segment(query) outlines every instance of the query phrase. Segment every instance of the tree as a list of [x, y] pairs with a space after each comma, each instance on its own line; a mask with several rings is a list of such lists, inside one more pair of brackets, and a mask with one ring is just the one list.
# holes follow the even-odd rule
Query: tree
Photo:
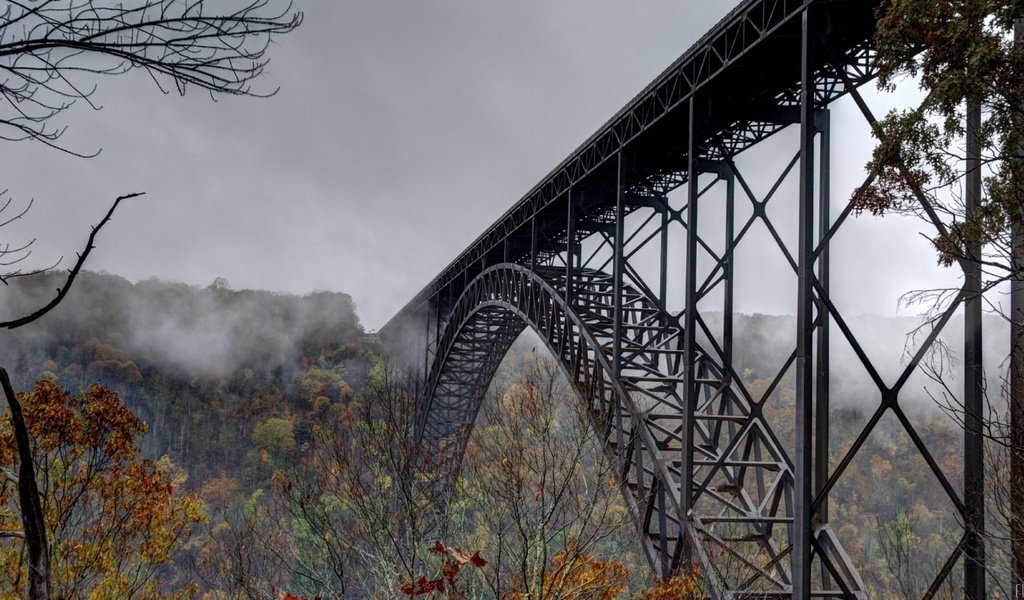
[[[51, 557], [52, 579], [46, 582], [54, 597], [125, 598], [164, 597], [158, 570], [170, 560], [173, 553], [204, 517], [198, 495], [181, 492], [185, 477], [167, 461], [140, 460], [136, 455], [135, 439], [146, 432], [146, 425], [121, 403], [116, 394], [98, 385], [75, 397], [51, 380], [40, 380], [32, 393], [18, 394], [25, 430], [34, 442], [31, 460], [38, 478], [38, 497], [49, 546], [43, 550]], [[0, 527], [5, 541], [0, 544], [0, 586], [13, 596], [22, 596], [33, 583], [18, 539], [28, 533], [21, 530], [24, 494], [11, 495], [11, 488], [19, 483], [12, 468], [21, 463], [11, 419], [0, 422], [0, 470], [5, 478], [0, 488]], [[20, 476], [27, 472], [22, 462]]]
[[[97, 88], [82, 79], [89, 76], [121, 74], [143, 68], [163, 91], [171, 83], [182, 95], [190, 84], [215, 94], [261, 95], [250, 86], [267, 65], [266, 52], [273, 37], [291, 31], [301, 23], [302, 14], [292, 10], [290, 3], [277, 12], [267, 0], [250, 0], [227, 12], [210, 11], [203, 0], [149, 0], [112, 4], [89, 0], [27, 0], [7, 2], [0, 13], [0, 67], [5, 75], [0, 85], [5, 107], [0, 114], [0, 140], [34, 140], [77, 156], [87, 156], [57, 143], [66, 128], [52, 125], [52, 120], [80, 100], [97, 109], [91, 98]], [[50, 598], [51, 578], [49, 545], [36, 483], [27, 425], [21, 418], [21, 408], [5, 371], [0, 371], [20, 461], [18, 484], [24, 534], [29, 553], [29, 598]], [[140, 194], [117, 197], [105, 218], [92, 230], [86, 247], [52, 301], [27, 315], [0, 324], [4, 328], [22, 327], [40, 318], [61, 302], [84, 264], [100, 228], [110, 220], [120, 201]], [[28, 257], [32, 241], [22, 245], [0, 244], [0, 265], [16, 265]], [[0, 276], [0, 283], [33, 272], [16, 269]], [[0, 226], [20, 218], [31, 206], [31, 202]], [[0, 214], [9, 209], [12, 200], [0, 202]]]
[[639, 596], [637, 600], [701, 600], [706, 597], [701, 589], [700, 572], [694, 568], [685, 570], [675, 575]]
[[[876, 41], [880, 88], [891, 90], [905, 76], [917, 77], [926, 99], [916, 110], [892, 111], [874, 127], [878, 142], [868, 168], [876, 179], [855, 192], [851, 201], [857, 210], [877, 214], [896, 212], [920, 216], [928, 225], [940, 265], [962, 267], [966, 278], [965, 301], [980, 308], [985, 292], [1007, 282], [1011, 289], [1010, 307], [989, 303], [1011, 326], [1010, 366], [1005, 392], [1009, 407], [981, 427], [1008, 457], [1010, 475], [1002, 480], [1008, 485], [1005, 534], [997, 536], [1009, 543], [1015, 582], [1024, 581], [1024, 125], [1024, 2], [1013, 0], [888, 0], [880, 6]], [[962, 290], [927, 290], [909, 296], [913, 300], [930, 300], [935, 319]], [[986, 420], [984, 416], [958, 402], [964, 423]], [[934, 373], [951, 399], [957, 396], [938, 373]]]
[[[19, 467], [18, 476], [7, 478], [17, 486], [22, 526], [22, 533], [29, 556], [28, 574], [29, 582], [29, 597], [33, 599], [43, 599], [51, 597], [51, 557], [48, 530], [37, 484], [29, 429], [24, 418], [21, 405], [15, 393], [6, 370], [0, 367], [0, 380], [10, 413], [13, 438], [17, 452]], [[121, 201], [140, 195], [138, 193], [116, 198], [103, 220], [93, 227], [84, 250], [79, 256], [75, 265], [71, 268], [65, 281], [51, 301], [29, 314], [8, 321], [0, 322], [0, 328], [13, 329], [27, 325], [39, 319], [54, 308], [64, 299], [93, 249], [96, 237], [102, 227], [109, 222]], [[27, 257], [20, 249], [14, 251], [15, 256], [4, 264], [16, 264]], [[6, 284], [11, 278], [23, 275], [19, 270], [0, 277], [0, 281]], [[0, 249], [0, 262], [9, 254], [8, 249]], [[9, 202], [0, 209], [0, 213], [9, 206]]]
[[[142, 68], [163, 92], [172, 84], [182, 95], [190, 85], [206, 90], [213, 96], [220, 94], [259, 96], [272, 95], [276, 90], [265, 93], [254, 90], [251, 83], [262, 74], [268, 60], [266, 53], [274, 36], [290, 32], [301, 24], [302, 12], [293, 11], [290, 3], [276, 11], [270, 0], [247, 0], [230, 12], [210, 10], [204, 0], [137, 0], [109, 5], [98, 0], [29, 0], [6, 3], [0, 14], [0, 70], [4, 71], [0, 92], [5, 101], [0, 113], [0, 139], [9, 141], [34, 140], [72, 154], [85, 156], [57, 143], [67, 126], [53, 126], [53, 120], [81, 100], [97, 111], [100, 107], [91, 100], [98, 87], [87, 80], [92, 76], [116, 75]], [[0, 324], [4, 328], [21, 327], [37, 319], [60, 303], [85, 261], [100, 228], [109, 221], [121, 201], [141, 194], [119, 196], [101, 223], [92, 230], [88, 244], [53, 301], [29, 315]], [[0, 266], [17, 265], [29, 256], [32, 241], [22, 245], [0, 244]], [[0, 282], [43, 271], [15, 269], [0, 275]], [[31, 208], [31, 202], [0, 224], [0, 228], [20, 218]], [[11, 197], [0, 202], [0, 215], [13, 208]]]
[[457, 493], [463, 506], [467, 545], [480, 550], [491, 560], [484, 572], [491, 595], [521, 599], [596, 598], [614, 597], [626, 588], [628, 552], [623, 552], [621, 535], [632, 537], [631, 517], [623, 505], [617, 485], [614, 460], [602, 452], [598, 438], [590, 427], [584, 411], [555, 362], [532, 357], [521, 371], [493, 385], [494, 394], [485, 401], [466, 451]]
[[[436, 507], [425, 504], [422, 489], [430, 485], [433, 476], [414, 439], [414, 413], [419, 387], [387, 363], [377, 362], [364, 381], [327, 377], [341, 369], [311, 364], [291, 380], [310, 400], [309, 412], [296, 418], [296, 433], [311, 423], [311, 436], [296, 436], [296, 450], [274, 449], [271, 455], [291, 453], [291, 466], [277, 470], [274, 489], [247, 504], [243, 515], [217, 517], [210, 538], [199, 545], [202, 576], [215, 592], [261, 597], [273, 588], [319, 597], [502, 597], [512, 599], [619, 598], [630, 584], [628, 566], [640, 562], [625, 551], [623, 542], [634, 536], [627, 510], [620, 504], [611, 465], [576, 410], [578, 404], [553, 364], [533, 365], [508, 377], [513, 383], [486, 400], [475, 443], [471, 440], [442, 543], [434, 526]], [[223, 496], [233, 485], [227, 479], [210, 486], [209, 500]]]
[[918, 573], [912, 567], [911, 555], [913, 547], [921, 542], [916, 532], [917, 520], [914, 514], [909, 511], [897, 509], [890, 520], [884, 521], [881, 516], [876, 514], [876, 529], [879, 545], [899, 597], [910, 600], [919, 596], [926, 587], [922, 583]]
[[[216, 520], [208, 540], [204, 540], [197, 562], [201, 576], [215, 592], [237, 593], [252, 598], [262, 598], [273, 588], [314, 597], [400, 597], [401, 583], [415, 584], [428, 566], [423, 559], [435, 554], [458, 561], [454, 554], [432, 551], [426, 527], [431, 521], [428, 508], [418, 504], [417, 488], [422, 479], [414, 436], [414, 414], [418, 385], [399, 370], [375, 358], [375, 364], [355, 392], [341, 377], [342, 368], [329, 369], [313, 364], [295, 375], [293, 382], [309, 399], [309, 412], [297, 421], [309, 427], [308, 434], [290, 438], [292, 445], [260, 442], [261, 437], [276, 440], [279, 436], [265, 427], [253, 432], [253, 440], [264, 445], [272, 464], [280, 464], [268, 493], [254, 493], [241, 511], [226, 509]], [[219, 481], [208, 496], [213, 499], [231, 485]], [[273, 458], [289, 456], [287, 463]], [[280, 419], [267, 420], [275, 427]]]
[[[1013, 234], [1024, 221], [1024, 169], [1020, 150], [1024, 135], [1017, 123], [1024, 109], [1024, 49], [1012, 36], [1015, 20], [1023, 10], [1018, 0], [889, 0], [881, 7], [876, 39], [879, 88], [891, 91], [906, 77], [918, 77], [926, 98], [917, 109], [894, 110], [874, 125], [877, 144], [867, 168], [876, 178], [856, 191], [851, 200], [857, 210], [878, 214], [900, 212], [922, 216], [936, 229], [932, 239], [940, 264], [948, 266], [963, 262], [982, 264], [987, 289], [1018, 277]], [[967, 105], [981, 106], [983, 119], [971, 139], [979, 145], [980, 168], [966, 168]], [[972, 173], [986, 173], [982, 206], [968, 212], [961, 187]], [[982, 254], [972, 251], [972, 244], [981, 244]]]
[[[414, 438], [414, 414], [418, 396], [416, 382], [391, 364], [378, 361], [369, 374], [366, 387], [353, 397], [350, 387], [339, 377], [330, 390], [331, 397], [314, 404], [318, 424], [314, 426], [307, 459], [301, 469], [281, 474], [286, 513], [301, 525], [301, 533], [307, 544], [305, 551], [300, 545], [289, 559], [290, 569], [311, 588], [311, 593], [369, 595], [393, 588], [400, 582], [414, 582], [428, 552], [430, 508], [421, 505], [418, 489], [424, 475], [419, 472], [419, 449]], [[307, 372], [322, 383], [324, 373], [312, 367]]]
[[589, 553], [579, 551], [574, 540], [569, 540], [565, 548], [554, 555], [539, 587], [530, 594], [525, 595], [515, 590], [508, 596], [508, 600], [523, 600], [527, 598], [589, 600], [614, 600], [626, 592], [629, 573], [626, 567], [620, 562], [613, 559], [601, 560]]
[[442, 558], [439, 568], [439, 576], [432, 579], [422, 575], [414, 582], [403, 583], [400, 587], [401, 592], [409, 597], [424, 596], [442, 597], [450, 600], [464, 600], [468, 594], [460, 589], [459, 574], [465, 567], [470, 566], [480, 569], [487, 565], [487, 561], [480, 556], [479, 551], [470, 556], [454, 547], [448, 547], [440, 540], [436, 540], [430, 551]]
[[291, 524], [278, 513], [271, 512], [275, 506], [268, 503], [262, 490], [258, 490], [248, 497], [238, 497], [238, 483], [225, 477], [208, 481], [202, 492], [214, 527], [189, 545], [194, 572], [202, 583], [213, 591], [211, 598], [241, 598], [260, 600], [272, 598], [274, 589], [291, 589], [291, 574], [282, 558], [288, 554], [292, 545]]

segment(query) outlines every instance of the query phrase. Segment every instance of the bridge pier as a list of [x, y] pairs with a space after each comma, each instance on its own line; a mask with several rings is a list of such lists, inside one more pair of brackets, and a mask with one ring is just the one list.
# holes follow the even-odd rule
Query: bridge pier
[[[689, 441], [694, 440], [696, 407], [698, 398], [696, 353], [697, 275], [698, 222], [700, 189], [699, 184], [699, 170], [700, 156], [695, 133], [697, 125], [697, 101], [694, 93], [689, 100], [689, 122], [687, 130], [687, 181], [685, 277], [684, 299], [685, 303], [683, 333], [684, 337], [683, 356], [684, 380], [684, 411], [681, 449], [682, 457], [682, 473], [691, 474], [694, 468], [694, 445]], [[692, 482], [684, 478], [681, 491], [682, 501], [682, 515], [692, 515], [693, 499]], [[685, 542], [679, 546], [688, 561], [693, 559], [695, 549]]]
[[814, 531], [812, 503], [813, 493], [813, 411], [814, 375], [813, 368], [814, 298], [812, 284], [814, 268], [814, 144], [815, 130], [813, 121], [814, 111], [815, 59], [811, 8], [806, 8], [801, 15], [801, 82], [799, 103], [800, 117], [800, 140], [798, 238], [797, 344], [795, 366], [795, 424], [794, 475], [796, 479], [794, 487], [794, 521], [792, 566], [794, 599], [809, 599], [811, 595], [811, 577]]
[[[830, 447], [830, 341], [829, 337], [830, 319], [826, 308], [819, 298], [815, 298], [816, 322], [816, 366], [814, 424], [814, 496], [820, 495], [829, 476]], [[819, 164], [817, 262], [817, 279], [826, 297], [830, 291], [830, 261], [828, 232], [832, 223], [830, 207], [831, 133], [830, 113], [827, 108], [815, 111], [815, 128], [819, 137], [818, 160]], [[817, 520], [823, 524], [829, 524], [828, 497], [826, 493], [817, 509]], [[820, 574], [823, 590], [830, 591], [834, 589], [831, 576], [823, 560], [820, 565]], [[820, 539], [821, 551], [826, 554], [835, 549], [829, 547], [828, 538]]]

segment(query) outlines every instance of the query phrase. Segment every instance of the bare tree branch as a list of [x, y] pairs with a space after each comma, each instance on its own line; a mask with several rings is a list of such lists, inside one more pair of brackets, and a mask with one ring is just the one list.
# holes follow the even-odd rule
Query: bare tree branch
[[0, 139], [16, 140], [32, 139], [77, 156], [95, 156], [66, 148], [57, 142], [67, 128], [50, 126], [51, 119], [81, 100], [94, 109], [100, 109], [91, 98], [98, 87], [79, 84], [79, 75], [119, 75], [138, 68], [147, 72], [161, 91], [168, 94], [171, 84], [182, 95], [190, 84], [209, 91], [213, 96], [224, 94], [266, 97], [278, 90], [263, 92], [252, 89], [252, 81], [261, 75], [269, 61], [266, 55], [274, 36], [292, 31], [301, 24], [303, 15], [288, 2], [276, 10], [274, 0], [249, 0], [223, 13], [223, 3], [208, 3], [204, 0], [133, 0], [109, 5], [91, 0], [46, 0], [42, 2], [8, 2], [0, 14]]
[[132, 193], [117, 197], [104, 217], [97, 225], [93, 227], [83, 252], [79, 253], [77, 263], [71, 268], [63, 285], [57, 290], [57, 294], [49, 303], [29, 314], [13, 320], [0, 322], [0, 328], [12, 329], [26, 325], [40, 318], [57, 306], [67, 294], [84, 265], [90, 253], [95, 247], [95, 240], [100, 230], [109, 222], [120, 203], [124, 200], [140, 196], [145, 193]]

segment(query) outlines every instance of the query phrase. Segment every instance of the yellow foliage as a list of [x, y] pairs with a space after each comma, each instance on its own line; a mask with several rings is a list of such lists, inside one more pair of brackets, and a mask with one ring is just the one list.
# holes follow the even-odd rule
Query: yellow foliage
[[294, 424], [292, 420], [284, 418], [272, 417], [255, 427], [252, 436], [257, 445], [267, 452], [288, 454], [294, 451], [296, 447], [294, 435]]

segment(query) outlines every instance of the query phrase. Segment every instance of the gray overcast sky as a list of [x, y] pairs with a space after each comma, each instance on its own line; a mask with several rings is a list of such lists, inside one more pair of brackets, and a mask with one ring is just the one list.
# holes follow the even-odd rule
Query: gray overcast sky
[[81, 105], [66, 113], [66, 145], [86, 152], [102, 147], [101, 156], [87, 160], [66, 156], [36, 143], [2, 144], [4, 185], [16, 199], [35, 198], [34, 210], [7, 236], [39, 238], [34, 255], [42, 263], [61, 255], [71, 258], [115, 195], [144, 190], [148, 195], [127, 205], [103, 235], [88, 268], [116, 273], [133, 280], [155, 277], [204, 285], [221, 275], [235, 288], [249, 287], [301, 293], [321, 289], [350, 292], [365, 326], [376, 329], [507, 208], [732, 8], [736, 2], [591, 0], [491, 2], [476, 0], [299, 0], [306, 19], [302, 27], [277, 41], [263, 89], [281, 88], [271, 99], [225, 98], [215, 102], [197, 89], [185, 97], [163, 96], [142, 72], [99, 80], [98, 112]]

